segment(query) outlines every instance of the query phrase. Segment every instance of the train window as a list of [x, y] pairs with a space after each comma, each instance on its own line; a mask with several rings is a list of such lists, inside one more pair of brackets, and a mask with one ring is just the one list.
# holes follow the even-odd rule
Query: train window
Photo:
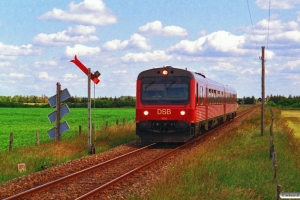
[[209, 90], [209, 99], [208, 97], [209, 101], [209, 104], [212, 104], [212, 93], [210, 88]]
[[211, 89], [210, 94], [210, 104], [213, 104], [213, 94]]
[[200, 86], [200, 104], [203, 105], [203, 88], [204, 87]]
[[217, 104], [217, 97], [216, 90], [213, 91], [214, 99], [214, 104]]
[[141, 95], [141, 102], [144, 104], [185, 104], [189, 103], [189, 91], [190, 79], [187, 77], [146, 77], [141, 79], [141, 91], [140, 89]]
[[200, 104], [199, 103], [199, 96], [198, 87], [199, 87], [197, 82], [196, 89], [196, 105]]

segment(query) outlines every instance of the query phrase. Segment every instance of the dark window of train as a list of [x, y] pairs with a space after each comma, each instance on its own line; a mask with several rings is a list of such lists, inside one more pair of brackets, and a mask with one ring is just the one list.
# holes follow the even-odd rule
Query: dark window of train
[[211, 89], [209, 89], [209, 96], [208, 101], [209, 99], [209, 104], [213, 103], [212, 102], [212, 96]]
[[203, 88], [204, 87], [200, 86], [200, 104], [203, 105]]
[[213, 93], [214, 97], [214, 104], [217, 104], [217, 96], [216, 91], [215, 89]]
[[141, 102], [144, 104], [188, 104], [190, 100], [190, 78], [186, 77], [182, 76], [184, 77], [143, 77], [141, 80]]
[[199, 103], [199, 99], [198, 88], [199, 87], [197, 82], [196, 89], [196, 105], [200, 104]]

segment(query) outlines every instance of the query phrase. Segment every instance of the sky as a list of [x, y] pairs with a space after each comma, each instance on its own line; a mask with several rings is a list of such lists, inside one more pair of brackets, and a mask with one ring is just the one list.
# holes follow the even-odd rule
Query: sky
[[300, 0], [242, 0], [238, 1], [226, 0], [213, 1], [209, 0], [128, 0], [124, 1], [116, 0], [53, 0], [49, 1], [31, 0], [24, 1], [14, 0], [0, 1], [0, 96], [32, 95], [52, 97], [56, 92], [56, 82], [60, 83], [62, 89], [67, 88], [72, 96], [87, 97], [87, 77], [74, 63], [70, 62], [76, 56], [88, 68], [93, 72], [97, 71], [101, 72], [100, 81], [97, 85], [92, 84], [92, 97], [118, 97], [127, 95], [135, 96], [136, 90], [136, 80], [139, 73], [154, 67], [171, 66], [205, 74], [207, 78], [235, 88], [239, 97], [250, 96], [261, 97], [262, 61], [262, 47], [265, 46], [265, 62], [266, 74], [265, 79], [266, 95], [300, 96]]

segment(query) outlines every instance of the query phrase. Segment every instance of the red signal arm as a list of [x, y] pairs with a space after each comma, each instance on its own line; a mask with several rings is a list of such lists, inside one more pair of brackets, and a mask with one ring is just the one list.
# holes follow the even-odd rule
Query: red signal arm
[[[78, 66], [87, 76], [88, 74], [88, 70], [86, 66], [85, 66], [78, 60], [76, 54], [74, 60], [69, 61], [72, 62]], [[91, 73], [91, 78], [94, 83], [98, 84], [100, 81], [99, 79], [95, 77], [93, 73]]]

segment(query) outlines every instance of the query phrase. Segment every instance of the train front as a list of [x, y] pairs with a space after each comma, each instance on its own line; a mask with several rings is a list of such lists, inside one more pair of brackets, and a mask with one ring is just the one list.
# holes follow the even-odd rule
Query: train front
[[195, 115], [193, 111], [192, 103], [195, 98], [191, 98], [191, 91], [195, 91], [193, 74], [186, 70], [169, 67], [165, 67], [161, 68], [157, 68], [141, 72], [138, 77], [137, 81], [136, 102], [136, 134], [140, 137], [142, 141], [153, 142], [185, 142], [191, 139], [194, 135], [194, 123]]

